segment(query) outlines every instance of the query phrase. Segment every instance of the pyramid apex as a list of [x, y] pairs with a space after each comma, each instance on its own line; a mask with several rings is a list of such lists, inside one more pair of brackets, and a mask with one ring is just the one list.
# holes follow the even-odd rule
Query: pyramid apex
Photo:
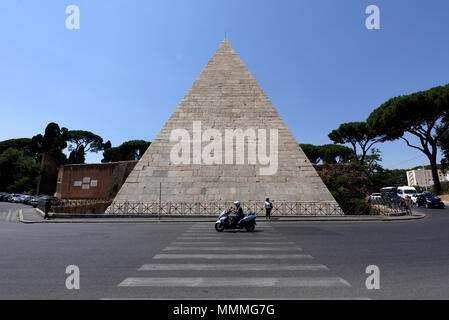
[[222, 43], [226, 43], [229, 44], [229, 42], [226, 36], [225, 36], [223, 40], [222, 39]]
[[235, 51], [228, 40], [226, 36], [225, 36], [220, 44], [217, 49], [217, 52], [222, 52], [223, 50], [227, 51], [231, 50], [229, 51], [235, 52]]

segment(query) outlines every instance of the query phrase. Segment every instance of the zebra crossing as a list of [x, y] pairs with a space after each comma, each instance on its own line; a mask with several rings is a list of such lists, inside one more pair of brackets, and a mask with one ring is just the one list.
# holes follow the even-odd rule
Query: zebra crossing
[[0, 221], [11, 222], [18, 222], [19, 216], [19, 211], [15, 210], [10, 210], [6, 212], [0, 212]]
[[213, 223], [195, 223], [166, 247], [152, 257], [150, 261], [137, 269], [136, 276], [127, 277], [118, 284], [119, 290], [137, 299], [162, 299], [166, 298], [187, 299], [276, 299], [280, 297], [291, 299], [325, 299], [327, 294], [336, 292], [344, 296], [350, 294], [351, 284], [344, 279], [331, 274], [331, 270], [325, 265], [316, 263], [314, 257], [279, 232], [267, 222], [258, 224], [255, 232], [240, 231], [226, 231], [219, 233], [214, 230]]

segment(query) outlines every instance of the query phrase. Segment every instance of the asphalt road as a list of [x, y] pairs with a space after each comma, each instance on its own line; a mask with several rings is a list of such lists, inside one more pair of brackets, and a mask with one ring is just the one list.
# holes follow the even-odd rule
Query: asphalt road
[[[55, 224], [22, 224], [17, 222], [15, 211], [24, 206], [16, 204], [0, 203], [0, 299], [121, 299], [125, 298], [208, 299], [246, 298], [253, 299], [449, 299], [449, 209], [418, 209], [429, 216], [424, 219], [411, 221], [379, 222], [267, 222], [260, 218], [255, 233], [245, 231], [216, 233], [211, 223], [197, 223]], [[380, 268], [380, 290], [368, 290], [365, 285], [366, 269], [371, 264]], [[65, 272], [68, 265], [77, 265], [80, 270], [80, 290], [67, 290], [65, 283], [68, 276]]]

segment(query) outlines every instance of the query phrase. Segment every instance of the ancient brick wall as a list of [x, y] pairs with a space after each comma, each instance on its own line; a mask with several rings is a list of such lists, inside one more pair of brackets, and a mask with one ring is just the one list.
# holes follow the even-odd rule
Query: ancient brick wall
[[124, 161], [122, 162], [90, 164], [82, 164], [66, 165], [60, 169], [58, 177], [58, 183], [56, 195], [62, 199], [104, 199], [113, 197], [120, 188], [138, 161]]

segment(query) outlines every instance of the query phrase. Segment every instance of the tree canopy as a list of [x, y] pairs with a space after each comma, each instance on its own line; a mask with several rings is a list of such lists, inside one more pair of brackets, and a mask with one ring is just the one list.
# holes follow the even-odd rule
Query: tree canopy
[[106, 149], [103, 153], [103, 158], [102, 162], [113, 162], [131, 160], [139, 160], [150, 145], [152, 143], [142, 140], [132, 140], [123, 143], [117, 147], [113, 147]]
[[85, 154], [84, 147], [81, 145], [79, 148], [75, 149], [70, 152], [68, 160], [68, 164], [81, 164], [85, 163]]
[[68, 149], [71, 153], [70, 152], [68, 163], [84, 163], [85, 159], [85, 154], [88, 152], [94, 152], [96, 153], [102, 150], [104, 150], [105, 146], [103, 143], [103, 138], [89, 131], [77, 130], [69, 130], [66, 135], [67, 142], [69, 143]]
[[11, 139], [3, 141], [0, 141], [0, 154], [11, 148], [18, 150], [22, 152], [26, 155], [28, 156], [32, 156], [31, 143], [31, 139], [29, 138], [19, 138], [15, 139]]
[[[405, 141], [408, 146], [420, 151], [424, 153], [429, 159], [432, 170], [432, 174], [436, 192], [440, 193], [441, 189], [437, 169], [437, 161], [438, 145], [443, 134], [449, 130], [449, 83], [448, 85], [436, 87], [431, 89], [393, 98], [389, 100], [373, 111], [367, 119], [367, 124], [370, 129], [385, 140], [392, 140], [401, 139]], [[405, 132], [418, 138], [419, 144], [414, 144], [405, 136]]]
[[341, 124], [338, 129], [332, 131], [328, 136], [334, 143], [343, 144], [351, 144], [355, 155], [359, 155], [358, 149], [359, 147], [361, 152], [358, 160], [362, 164], [364, 163], [368, 151], [377, 143], [382, 141], [382, 138], [377, 134], [368, 128], [366, 122], [350, 122]]
[[63, 151], [67, 146], [67, 136], [68, 128], [60, 128], [58, 124], [51, 122], [46, 127], [44, 135], [39, 134], [33, 137], [31, 143], [32, 150], [38, 154], [37, 161], [41, 161], [40, 160], [42, 153], [46, 152], [50, 154], [53, 158], [61, 164], [66, 164], [67, 158]]
[[42, 134], [38, 134], [34, 136], [33, 136], [30, 143], [30, 148], [33, 155], [33, 157], [36, 161], [39, 158], [42, 152], [42, 148], [43, 136]]
[[318, 146], [310, 144], [299, 144], [301, 148], [306, 155], [307, 157], [312, 163], [317, 164], [321, 159], [321, 150], [320, 146]]
[[10, 148], [0, 154], [0, 190], [2, 190], [14, 193], [26, 192], [30, 193], [34, 191], [40, 171], [40, 166], [31, 157], [25, 156], [23, 152], [12, 148]]
[[300, 144], [301, 149], [302, 149], [310, 161], [315, 164], [319, 163], [321, 161], [327, 164], [342, 163], [351, 161], [354, 157], [354, 152], [349, 148], [341, 145], [329, 144], [318, 146], [310, 144]]
[[[39, 174], [44, 174], [45, 171], [40, 172], [41, 168], [40, 162], [44, 153], [51, 155], [60, 165], [67, 164], [67, 157], [63, 151], [68, 147], [70, 153], [68, 163], [85, 163], [85, 152], [98, 152], [98, 151], [111, 148], [110, 140], [103, 144], [103, 139], [99, 136], [89, 131], [75, 130], [69, 130], [63, 127], [61, 128], [57, 123], [51, 122], [46, 126], [44, 134], [38, 134], [31, 138], [8, 139], [10, 140], [0, 141], [0, 190], [12, 192], [27, 192], [35, 189]], [[124, 157], [133, 158], [140, 156], [141, 149], [146, 148], [148, 143], [140, 144], [137, 142], [135, 145], [131, 142], [120, 149], [120, 155]]]
[[345, 146], [338, 145], [332, 144], [327, 144], [322, 146], [321, 147], [321, 158], [324, 164], [325, 163], [329, 164], [336, 163], [343, 163], [348, 162], [354, 159], [355, 155], [351, 149]]
[[75, 149], [79, 149], [82, 146], [85, 152], [97, 152], [103, 150], [103, 138], [89, 131], [77, 130], [69, 130], [66, 135], [67, 141], [72, 144], [69, 147], [69, 152]]

